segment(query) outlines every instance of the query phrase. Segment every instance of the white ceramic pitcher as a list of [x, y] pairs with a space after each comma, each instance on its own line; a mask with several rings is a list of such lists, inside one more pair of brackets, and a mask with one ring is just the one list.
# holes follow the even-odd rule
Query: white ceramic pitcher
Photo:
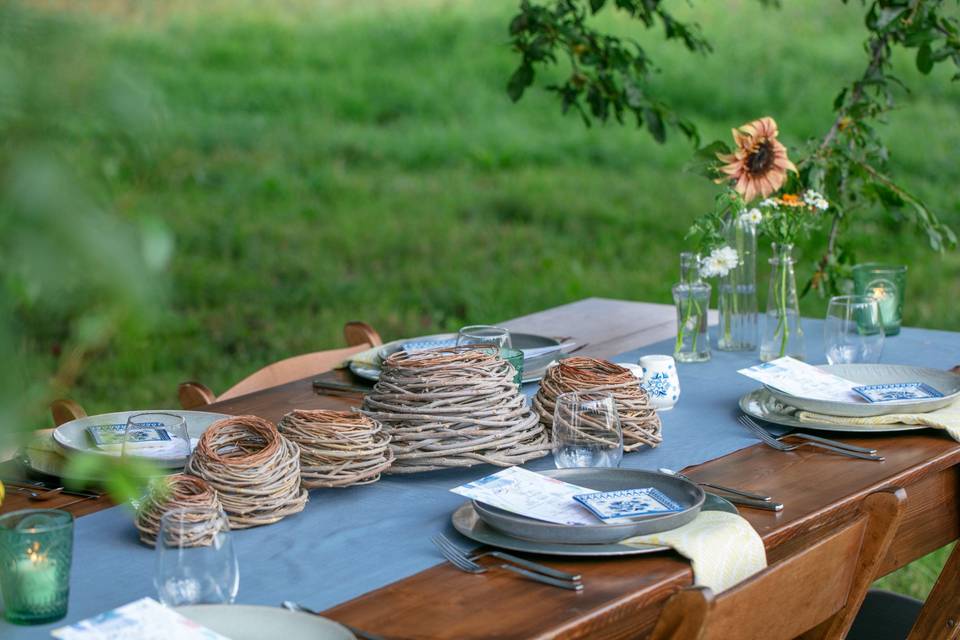
[[640, 358], [638, 363], [642, 369], [641, 385], [647, 392], [654, 408], [659, 411], [667, 411], [673, 408], [680, 396], [680, 384], [675, 361], [673, 357], [668, 355], [648, 355]]

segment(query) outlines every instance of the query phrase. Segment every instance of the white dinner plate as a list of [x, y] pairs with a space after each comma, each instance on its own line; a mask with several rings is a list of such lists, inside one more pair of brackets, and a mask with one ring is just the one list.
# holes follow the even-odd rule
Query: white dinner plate
[[[210, 425], [218, 420], [229, 417], [225, 414], [198, 411], [158, 409], [156, 410], [144, 410], [116, 412], [78, 418], [57, 427], [53, 433], [54, 441], [68, 453], [91, 453], [99, 455], [112, 456], [118, 455], [100, 450], [93, 442], [87, 428], [91, 426], [107, 424], [125, 424], [130, 416], [139, 413], [153, 413], [158, 412], [171, 413], [181, 416], [186, 420], [188, 433], [191, 439], [198, 439]], [[167, 468], [181, 468], [187, 461], [182, 459], [152, 459], [157, 465]]]
[[[524, 360], [523, 383], [532, 382], [542, 379], [548, 364], [557, 359], [565, 357], [564, 353], [559, 351], [545, 355]], [[511, 332], [512, 346], [517, 349], [548, 349], [552, 347], [558, 347], [562, 343], [554, 338], [532, 334]], [[457, 333], [444, 333], [393, 341], [380, 349], [380, 358], [383, 359], [402, 348], [402, 344], [411, 342], [445, 340], [457, 338]], [[380, 374], [380, 368], [379, 363], [375, 365], [352, 361], [348, 364], [350, 371], [359, 377], [372, 381], [378, 381]]]
[[776, 398], [765, 388], [761, 388], [746, 394], [740, 398], [739, 405], [742, 411], [748, 415], [763, 421], [778, 425], [797, 429], [814, 430], [854, 433], [881, 433], [910, 431], [928, 428], [922, 425], [893, 424], [889, 425], [844, 425], [821, 423], [802, 422], [795, 416], [796, 408], [785, 405]]
[[879, 364], [840, 364], [819, 366], [822, 370], [861, 385], [913, 382], [921, 382], [939, 391], [944, 397], [889, 403], [849, 402], [827, 401], [795, 396], [767, 387], [768, 391], [783, 404], [807, 411], [827, 415], [849, 417], [868, 417], [901, 413], [926, 413], [946, 406], [960, 399], [960, 375], [945, 370], [905, 365]]
[[179, 607], [175, 609], [180, 614], [232, 640], [356, 640], [355, 636], [345, 627], [334, 621], [315, 615], [302, 612], [291, 611], [278, 607], [239, 605], [196, 605]]

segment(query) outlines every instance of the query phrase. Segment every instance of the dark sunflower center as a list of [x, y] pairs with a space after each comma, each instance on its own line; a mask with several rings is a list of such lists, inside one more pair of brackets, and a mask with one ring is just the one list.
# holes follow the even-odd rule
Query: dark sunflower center
[[765, 173], [773, 167], [775, 156], [773, 145], [770, 140], [764, 140], [757, 145], [747, 158], [747, 170], [752, 175], [760, 175]]

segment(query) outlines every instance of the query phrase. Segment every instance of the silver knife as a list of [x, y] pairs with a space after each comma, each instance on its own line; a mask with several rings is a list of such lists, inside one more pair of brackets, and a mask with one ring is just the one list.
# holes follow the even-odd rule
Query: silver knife
[[784, 508], [783, 504], [778, 502], [757, 500], [731, 494], [723, 495], [717, 492], [716, 495], [725, 499], [732, 503], [743, 506], [764, 510], [779, 512]]

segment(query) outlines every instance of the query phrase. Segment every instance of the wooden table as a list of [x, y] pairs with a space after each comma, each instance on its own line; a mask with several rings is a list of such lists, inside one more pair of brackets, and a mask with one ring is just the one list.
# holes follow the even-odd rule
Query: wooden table
[[[693, 581], [689, 564], [675, 556], [659, 555], [614, 559], [551, 559], [551, 564], [583, 574], [586, 589], [580, 593], [542, 588], [505, 572], [471, 575], [442, 564], [337, 606], [326, 612], [330, 617], [389, 638], [642, 638], [649, 632], [667, 595]], [[880, 572], [888, 573], [960, 537], [960, 443], [926, 431], [919, 435], [908, 433], [843, 439], [882, 448], [887, 460], [882, 463], [852, 461], [805, 450], [783, 454], [759, 444], [688, 470], [693, 478], [768, 492], [789, 506], [781, 513], [742, 509], [742, 513], [762, 536], [771, 562], [788, 555], [806, 533], [850, 512], [867, 493], [895, 485], [907, 490], [906, 514]], [[674, 310], [670, 306], [592, 298], [502, 323], [514, 330], [569, 337], [586, 346], [579, 354], [607, 357], [675, 335]], [[252, 413], [276, 421], [291, 408], [346, 408], [359, 404], [358, 394], [318, 395], [308, 378], [209, 406], [211, 410], [234, 414]], [[960, 607], [960, 553], [955, 553], [930, 599], [922, 618], [923, 638], [958, 638]], [[86, 501], [67, 507], [79, 514], [107, 506], [106, 501]], [[15, 496], [4, 509], [26, 503]]]

